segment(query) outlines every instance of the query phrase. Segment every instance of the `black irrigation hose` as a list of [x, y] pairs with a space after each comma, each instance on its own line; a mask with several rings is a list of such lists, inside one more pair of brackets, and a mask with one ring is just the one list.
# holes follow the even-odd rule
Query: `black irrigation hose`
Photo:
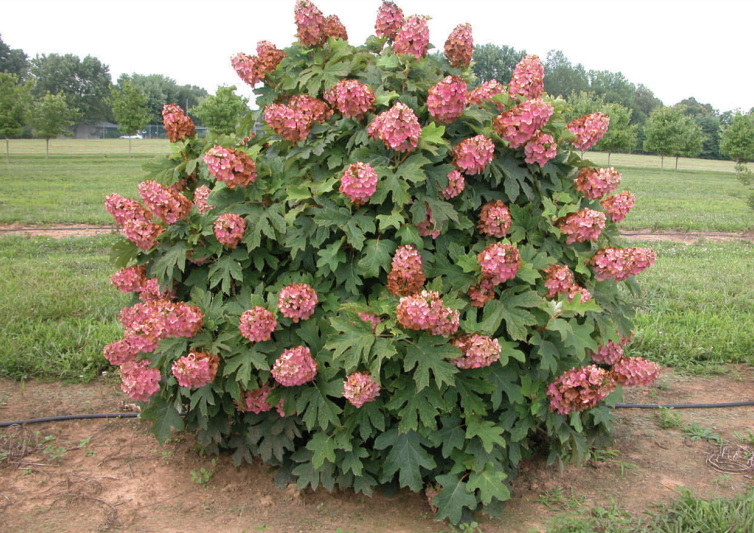
[[90, 226], [88, 227], [51, 227], [29, 228], [0, 228], [0, 232], [16, 232], [39, 231], [67, 231], [90, 230], [118, 230], [119, 226]]
[[[617, 409], [624, 409], [628, 408], [641, 409], [657, 409], [661, 408], [674, 409], [690, 409], [723, 408], [747, 406], [754, 406], [754, 401], [746, 401], [742, 402], [721, 403], [709, 404], [669, 404], [665, 405], [653, 404], [626, 404], [618, 403], [611, 407]], [[18, 425], [71, 420], [86, 419], [103, 419], [136, 418], [140, 415], [137, 413], [116, 413], [114, 414], [65, 415], [63, 416], [49, 417], [0, 423], [0, 428]], [[180, 416], [185, 416], [187, 413], [181, 413]]]

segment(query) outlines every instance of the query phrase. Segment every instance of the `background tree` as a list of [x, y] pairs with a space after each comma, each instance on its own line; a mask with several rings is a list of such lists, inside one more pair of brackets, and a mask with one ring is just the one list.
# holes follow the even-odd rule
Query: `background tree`
[[751, 114], [745, 115], [738, 112], [735, 116], [731, 124], [724, 130], [720, 147], [722, 153], [732, 160], [736, 162], [736, 176], [738, 177], [742, 169], [741, 167], [754, 158], [754, 118]]
[[147, 98], [140, 89], [134, 86], [129, 82], [124, 82], [119, 88], [113, 89], [110, 103], [120, 132], [125, 135], [129, 136], [128, 142], [129, 146], [129, 157], [131, 157], [131, 136], [135, 135], [149, 123], [150, 115], [146, 106]]
[[139, 88], [145, 95], [147, 100], [146, 105], [150, 114], [150, 124], [162, 124], [162, 109], [165, 104], [174, 103], [180, 105], [184, 110], [197, 106], [202, 98], [208, 96], [208, 92], [203, 88], [191, 85], [180, 86], [172, 79], [159, 74], [144, 75], [136, 74], [123, 74], [118, 79], [118, 85], [122, 85], [125, 81], [130, 81], [134, 86]]
[[595, 93], [586, 91], [581, 91], [577, 93], [573, 91], [567, 98], [568, 105], [573, 109], [566, 114], [566, 118], [570, 123], [570, 121], [585, 115], [600, 111], [605, 104], [602, 97], [598, 97]]
[[615, 103], [609, 103], [602, 106], [599, 111], [610, 117], [610, 122], [608, 130], [595, 147], [595, 150], [608, 151], [608, 167], [610, 164], [610, 158], [612, 151], [629, 152], [636, 144], [636, 134], [637, 126], [630, 124], [632, 110]]
[[0, 135], [5, 136], [6, 152], [6, 163], [10, 163], [9, 156], [9, 138], [18, 136], [22, 133], [22, 128], [26, 120], [31, 99], [31, 82], [21, 83], [17, 75], [8, 73], [0, 73]]
[[661, 171], [664, 170], [664, 156], [672, 156], [676, 157], [676, 170], [679, 156], [693, 157], [701, 151], [703, 136], [700, 128], [694, 123], [692, 119], [684, 114], [685, 106], [679, 105], [672, 107], [665, 107], [659, 108], [652, 112], [644, 125], [645, 138], [644, 143], [644, 149], [649, 152], [661, 154]]
[[237, 123], [249, 110], [248, 103], [248, 99], [235, 94], [236, 86], [218, 87], [216, 95], [205, 97], [198, 106], [192, 109], [193, 112], [212, 133], [219, 134], [230, 134], [235, 132]]
[[69, 107], [67, 103], [64, 95], [60, 94], [53, 95], [48, 93], [34, 103], [31, 109], [30, 120], [33, 136], [46, 139], [46, 158], [49, 158], [49, 142], [51, 138], [55, 138], [61, 135], [72, 136], [68, 129], [70, 126], [74, 125], [76, 120], [82, 116], [77, 110]]
[[472, 69], [479, 82], [483, 83], [494, 79], [503, 84], [507, 85], [517, 64], [526, 54], [525, 50], [518, 51], [511, 47], [507, 46], [499, 46], [492, 44], [486, 44], [479, 46], [475, 46], [472, 59]]
[[547, 55], [547, 59], [544, 64], [545, 72], [545, 76], [544, 83], [546, 92], [553, 96], [559, 96], [566, 97], [574, 92], [578, 94], [590, 90], [589, 81], [585, 68], [580, 64], [572, 65], [563, 52], [558, 50], [551, 50]]
[[20, 49], [11, 49], [10, 46], [3, 42], [0, 35], [0, 73], [15, 74], [20, 80], [24, 80], [28, 74], [29, 63], [28, 62], [28, 56]]
[[70, 54], [63, 55], [51, 54], [38, 56], [32, 60], [31, 73], [35, 80], [34, 94], [38, 99], [47, 94], [63, 94], [69, 107], [77, 109], [81, 114], [82, 122], [90, 124], [105, 120], [109, 121], [113, 120], [112, 112], [108, 104], [112, 84], [108, 66], [103, 64], [95, 57], [87, 56], [82, 60], [77, 56]]

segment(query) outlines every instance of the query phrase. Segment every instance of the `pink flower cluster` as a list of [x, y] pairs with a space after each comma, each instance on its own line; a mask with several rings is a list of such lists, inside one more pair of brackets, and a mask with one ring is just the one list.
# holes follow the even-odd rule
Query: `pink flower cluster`
[[142, 360], [140, 361], [130, 361], [123, 364], [120, 368], [121, 390], [131, 398], [138, 401], [147, 401], [151, 395], [159, 390], [159, 383], [161, 376], [159, 369], [149, 369], [150, 360]]
[[277, 326], [277, 322], [273, 314], [268, 310], [260, 306], [254, 308], [243, 312], [240, 317], [239, 324], [239, 329], [243, 337], [253, 342], [262, 342], [270, 340], [272, 334]]
[[465, 178], [458, 170], [454, 170], [447, 174], [448, 182], [448, 186], [439, 192], [441, 198], [447, 200], [457, 196], [462, 193], [465, 187]]
[[297, 29], [296, 35], [303, 46], [310, 47], [320, 44], [324, 36], [322, 29], [325, 19], [321, 11], [309, 0], [299, 0], [296, 5], [294, 12]]
[[209, 149], [204, 155], [203, 160], [207, 165], [210, 172], [217, 180], [223, 182], [231, 189], [238, 187], [244, 187], [255, 180], [257, 175], [255, 162], [244, 152], [237, 151], [232, 148], [226, 148], [216, 145]]
[[402, 297], [399, 302], [396, 312], [398, 320], [402, 326], [408, 329], [429, 331], [433, 335], [440, 335], [447, 337], [455, 333], [458, 329], [460, 316], [459, 312], [444, 306], [437, 292], [424, 290], [418, 294]]
[[[496, 95], [505, 93], [505, 87], [496, 80], [491, 80], [484, 83], [467, 94], [467, 105], [480, 105], [485, 102], [491, 100]], [[503, 112], [505, 107], [504, 105], [496, 102], [495, 104], [499, 112]]]
[[174, 298], [174, 292], [169, 288], [161, 288], [159, 282], [155, 277], [147, 280], [139, 291], [139, 296], [141, 300], [145, 302], [155, 300], [168, 300]]
[[573, 284], [568, 290], [568, 297], [567, 295], [568, 302], [573, 302], [578, 294], [580, 298], [580, 303], [584, 303], [587, 301], [592, 299], [592, 295], [586, 288], [582, 287], [577, 284]]
[[520, 267], [520, 256], [518, 250], [510, 244], [496, 243], [487, 246], [484, 251], [478, 254], [477, 261], [481, 268], [483, 277], [490, 279], [493, 285], [498, 285], [514, 278]]
[[192, 203], [184, 196], [173, 189], [164, 186], [152, 180], [150, 180], [139, 183], [138, 190], [144, 205], [150, 212], [166, 224], [172, 224], [186, 217], [192, 207]]
[[474, 47], [472, 33], [472, 27], [468, 24], [460, 24], [452, 31], [445, 44], [444, 53], [452, 67], [468, 67], [472, 59]]
[[474, 307], [482, 308], [495, 297], [494, 285], [489, 278], [483, 278], [479, 284], [469, 288], [467, 294], [471, 300], [470, 305]]
[[348, 376], [344, 383], [344, 398], [357, 408], [361, 407], [366, 403], [372, 401], [379, 396], [380, 387], [376, 382], [369, 372], [354, 372]]
[[324, 36], [321, 41], [322, 44], [330, 37], [348, 42], [348, 36], [346, 28], [341, 22], [338, 16], [334, 15], [330, 15], [326, 17], [321, 29]]
[[550, 265], [544, 270], [546, 278], [544, 285], [548, 289], [547, 298], [551, 298], [556, 296], [561, 293], [567, 293], [574, 284], [574, 276], [570, 268], [566, 265]]
[[242, 80], [253, 87], [258, 83], [263, 82], [267, 73], [274, 71], [280, 63], [286, 56], [284, 51], [278, 49], [271, 43], [267, 41], [262, 41], [257, 44], [257, 50], [258, 56], [251, 56], [241, 53], [239, 53], [231, 57], [231, 62], [234, 69]]
[[595, 272], [595, 278], [599, 281], [614, 278], [617, 282], [624, 281], [632, 276], [637, 275], [652, 265], [653, 265], [656, 259], [656, 253], [652, 250], [648, 248], [605, 248], [597, 251], [590, 262]]
[[610, 217], [613, 222], [619, 222], [624, 220], [629, 211], [634, 207], [636, 201], [635, 196], [627, 191], [622, 192], [622, 193], [604, 198], [600, 203]]
[[214, 232], [217, 239], [220, 243], [234, 250], [243, 237], [246, 227], [245, 220], [239, 215], [231, 213], [224, 213], [217, 217], [214, 226]]
[[358, 207], [366, 203], [375, 192], [379, 179], [375, 171], [369, 164], [358, 162], [350, 165], [345, 171], [341, 179], [340, 192], [344, 194]]
[[551, 135], [543, 132], [537, 132], [524, 147], [525, 161], [529, 164], [537, 164], [542, 167], [557, 155], [557, 145]]
[[423, 272], [421, 256], [414, 246], [410, 245], [405, 245], [398, 248], [393, 257], [391, 265], [391, 270], [387, 278], [387, 287], [390, 293], [397, 296], [405, 296], [415, 294], [419, 292], [424, 284], [426, 278]]
[[367, 129], [370, 137], [382, 140], [388, 148], [401, 152], [411, 151], [417, 147], [419, 137], [421, 133], [421, 126], [413, 110], [402, 102], [398, 102], [390, 109], [376, 116]]
[[478, 135], [462, 141], [455, 146], [452, 153], [453, 157], [452, 164], [460, 171], [467, 175], [473, 175], [482, 173], [487, 166], [494, 158], [494, 142], [483, 135]]
[[152, 215], [136, 201], [125, 198], [117, 194], [112, 194], [106, 197], [105, 206], [108, 211], [122, 228], [126, 238], [133, 242], [144, 251], [150, 251], [157, 243], [157, 238], [166, 229], [158, 224], [151, 222]]
[[110, 283], [124, 293], [133, 292], [139, 292], [143, 289], [147, 282], [145, 265], [133, 265], [133, 266], [125, 268], [114, 273], [110, 276]]
[[357, 315], [362, 321], [371, 323], [373, 333], [376, 332], [377, 325], [384, 321], [379, 317], [372, 313], [357, 313]]
[[162, 111], [163, 123], [170, 142], [176, 142], [188, 138], [193, 138], [196, 134], [195, 126], [190, 117], [188, 117], [180, 107], [174, 104], [165, 104]]
[[324, 94], [324, 99], [343, 116], [360, 120], [369, 111], [373, 110], [376, 99], [373, 91], [366, 85], [352, 79], [344, 79]]
[[285, 286], [281, 289], [278, 300], [278, 308], [284, 316], [292, 319], [295, 324], [302, 320], [307, 320], [314, 312], [315, 307], [318, 302], [318, 298], [315, 290], [307, 284], [301, 283], [296, 283]]
[[279, 135], [285, 140], [294, 143], [306, 139], [313, 124], [325, 122], [332, 116], [332, 111], [325, 102], [307, 95], [296, 95], [289, 101], [288, 105], [282, 104], [271, 104], [265, 107], [264, 114], [265, 120], [275, 133]]
[[616, 382], [624, 386], [646, 386], [652, 384], [659, 376], [661, 372], [661, 367], [657, 363], [646, 360], [640, 357], [623, 357], [613, 364], [612, 371], [612, 375]]
[[245, 392], [244, 403], [245, 411], [257, 414], [269, 411], [274, 407], [265, 401], [271, 390], [269, 384], [267, 382], [259, 388]]
[[212, 382], [216, 375], [219, 363], [219, 356], [199, 351], [192, 350], [189, 354], [180, 358], [173, 364], [171, 369], [172, 373], [176, 378], [180, 386], [193, 389], [201, 387]]
[[535, 98], [524, 102], [506, 112], [503, 112], [493, 120], [493, 129], [513, 148], [519, 148], [525, 145], [536, 136], [552, 115], [554, 111], [553, 107], [540, 98]]
[[429, 29], [427, 19], [425, 16], [412, 15], [404, 21], [394, 41], [394, 50], [396, 54], [409, 54], [413, 55], [418, 59], [426, 56], [429, 44]]
[[498, 360], [502, 349], [497, 339], [493, 339], [487, 336], [477, 334], [463, 335], [451, 343], [463, 351], [463, 356], [450, 361], [460, 369], [469, 369], [486, 367], [491, 365]]
[[566, 416], [572, 411], [578, 411], [595, 407], [615, 389], [615, 382], [608, 371], [593, 365], [572, 369], [557, 378], [548, 386], [547, 395], [550, 399], [550, 409]]
[[426, 206], [425, 220], [417, 224], [420, 236], [424, 237], [428, 236], [436, 240], [441, 234], [443, 224], [437, 225], [432, 214], [432, 209], [428, 206]]
[[597, 364], [612, 365], [616, 364], [624, 355], [624, 350], [622, 344], [611, 341], [608, 341], [607, 343], [599, 347], [597, 353], [589, 349], [588, 353], [592, 360]]
[[509, 96], [512, 98], [516, 96], [521, 96], [529, 100], [540, 97], [544, 91], [544, 68], [537, 55], [527, 55], [516, 66], [509, 85]]
[[287, 387], [300, 385], [312, 381], [317, 374], [318, 363], [311, 356], [309, 348], [304, 346], [299, 346], [291, 349], [286, 349], [279, 358], [275, 362], [271, 371], [273, 378], [282, 385]]
[[451, 123], [462, 115], [466, 103], [467, 85], [463, 78], [456, 76], [446, 76], [444, 79], [429, 89], [428, 94], [427, 103], [428, 109], [433, 118], [443, 123]]
[[381, 38], [395, 39], [404, 21], [403, 10], [394, 3], [390, 1], [384, 0], [379, 9], [375, 26], [376, 35]]
[[604, 135], [607, 131], [609, 125], [610, 119], [607, 115], [597, 112], [576, 119], [569, 123], [567, 127], [577, 137], [572, 143], [574, 147], [580, 150], [587, 150], [596, 144]]
[[480, 233], [490, 235], [499, 238], [505, 237], [510, 230], [512, 222], [510, 211], [502, 200], [497, 200], [487, 203], [482, 207], [477, 228]]
[[194, 194], [194, 204], [197, 208], [198, 214], [205, 214], [215, 206], [211, 206], [207, 203], [209, 195], [212, 191], [205, 185], [201, 185], [195, 189]]
[[596, 241], [606, 224], [606, 215], [602, 212], [586, 208], [578, 212], [570, 214], [560, 221], [559, 226], [563, 234], [567, 236], [566, 243], [571, 244], [579, 242]]
[[591, 199], [599, 199], [615, 190], [621, 182], [621, 174], [617, 172], [613, 167], [595, 169], [586, 167], [581, 169], [578, 176], [574, 181], [577, 190], [583, 193], [586, 198]]

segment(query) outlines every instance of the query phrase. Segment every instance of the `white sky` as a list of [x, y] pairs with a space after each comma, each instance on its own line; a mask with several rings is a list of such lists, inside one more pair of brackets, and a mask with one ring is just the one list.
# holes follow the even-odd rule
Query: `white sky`
[[[582, 63], [586, 69], [620, 71], [634, 84], [645, 84], [668, 106], [690, 96], [723, 112], [740, 108], [745, 112], [754, 106], [754, 71], [751, 59], [754, 0], [393, 0], [406, 14], [430, 15], [430, 42], [440, 50], [455, 25], [468, 22], [472, 25], [475, 44], [507, 45], [545, 58], [549, 50], [561, 49], [573, 64]], [[237, 85], [240, 93], [254, 100], [251, 91], [235, 74], [228, 59], [236, 52], [255, 54], [256, 42], [267, 39], [282, 49], [295, 41], [294, 0], [0, 0], [0, 35], [11, 48], [21, 48], [31, 59], [38, 54], [59, 54], [92, 55], [108, 66], [114, 83], [121, 73], [163, 74], [182, 84], [198, 85], [214, 93], [218, 85]], [[347, 28], [351, 44], [362, 44], [374, 31], [374, 23], [381, 0], [313, 0], [325, 15], [336, 14]]]

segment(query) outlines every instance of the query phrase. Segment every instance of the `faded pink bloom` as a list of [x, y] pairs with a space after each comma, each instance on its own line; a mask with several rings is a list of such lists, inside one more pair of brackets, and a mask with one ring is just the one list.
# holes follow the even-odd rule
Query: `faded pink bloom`
[[428, 109], [433, 118], [442, 123], [451, 123], [462, 115], [466, 102], [467, 85], [463, 79], [457, 76], [447, 76], [440, 82], [429, 89], [427, 101]]
[[547, 123], [554, 111], [553, 107], [540, 98], [535, 98], [526, 101], [507, 111], [503, 112], [494, 119], [493, 126], [495, 132], [508, 142], [511, 148], [519, 148], [524, 146], [534, 138]]
[[140, 292], [143, 288], [147, 281], [146, 274], [146, 265], [134, 265], [118, 271], [111, 275], [110, 279], [110, 283], [124, 293], [133, 292]]
[[607, 115], [597, 112], [577, 118], [568, 124], [567, 128], [576, 136], [575, 140], [571, 141], [574, 147], [580, 150], [587, 150], [593, 146], [601, 139], [608, 129], [610, 119]]
[[178, 359], [171, 367], [171, 372], [176, 378], [180, 386], [194, 389], [199, 388], [212, 382], [216, 374], [219, 363], [219, 357], [203, 352], [192, 350], [189, 354]]
[[236, 247], [243, 237], [246, 226], [244, 219], [239, 215], [231, 213], [224, 213], [217, 218], [214, 225], [214, 232], [216, 237], [220, 243], [232, 249]]
[[547, 395], [550, 399], [550, 410], [566, 416], [572, 411], [588, 409], [595, 407], [615, 389], [615, 381], [607, 371], [594, 365], [572, 369], [557, 378], [548, 386]]
[[414, 294], [420, 291], [426, 279], [423, 272], [421, 256], [414, 246], [410, 245], [405, 245], [398, 248], [393, 257], [391, 265], [391, 270], [387, 278], [387, 287], [390, 293], [397, 296], [400, 295], [404, 296]]
[[402, 297], [399, 302], [396, 312], [400, 324], [407, 329], [420, 330], [427, 330], [432, 334], [447, 337], [455, 333], [459, 325], [460, 314], [456, 311], [443, 306], [443, 302], [437, 292], [424, 290], [418, 294]]
[[526, 143], [524, 147], [525, 157], [525, 161], [530, 164], [537, 164], [542, 167], [557, 155], [557, 146], [552, 135], [539, 132]]
[[144, 251], [149, 251], [157, 245], [157, 239], [165, 230], [164, 226], [139, 218], [124, 221], [122, 226], [124, 236], [129, 240], [135, 243], [138, 247]]
[[611, 373], [616, 382], [626, 387], [633, 386], [647, 386], [653, 383], [659, 376], [661, 372], [661, 367], [657, 363], [646, 360], [640, 357], [623, 357], [614, 363]]
[[269, 384], [265, 382], [260, 388], [248, 391], [245, 394], [243, 407], [246, 412], [251, 412], [257, 414], [269, 411], [274, 407], [265, 401], [271, 390]]
[[468, 24], [460, 24], [452, 31], [445, 44], [444, 53], [452, 67], [468, 67], [472, 59], [474, 47], [472, 32], [472, 27]]
[[614, 278], [617, 282], [624, 281], [630, 277], [640, 273], [654, 263], [656, 259], [656, 254], [653, 250], [646, 248], [629, 248], [625, 249], [617, 248], [605, 248], [597, 251], [592, 258], [589, 264], [594, 268], [595, 274], [595, 278], [599, 281]]
[[[491, 101], [494, 96], [505, 93], [505, 86], [501, 84], [496, 80], [491, 80], [484, 83], [467, 94], [467, 105], [480, 105], [487, 101]], [[495, 104], [499, 112], [502, 112], [506, 109], [504, 105], [496, 102]]]
[[323, 35], [321, 42], [323, 44], [330, 37], [348, 42], [348, 36], [346, 28], [341, 22], [338, 16], [334, 15], [330, 15], [326, 17], [321, 28]]
[[150, 360], [142, 360], [140, 361], [130, 361], [123, 364], [120, 368], [121, 386], [121, 390], [131, 398], [138, 401], [148, 401], [149, 397], [159, 390], [159, 384], [161, 377], [159, 369], [149, 369]]
[[607, 365], [614, 365], [624, 356], [624, 350], [621, 344], [609, 341], [607, 343], [599, 347], [597, 353], [589, 349], [588, 354], [595, 363]]
[[397, 5], [390, 1], [383, 1], [379, 9], [375, 26], [376, 34], [380, 38], [385, 37], [389, 39], [395, 39], [404, 21], [403, 12]]
[[300, 385], [312, 381], [317, 374], [318, 363], [311, 356], [309, 348], [304, 346], [299, 346], [291, 349], [286, 349], [280, 357], [275, 362], [271, 371], [273, 378], [282, 385], [287, 387]]
[[211, 206], [207, 203], [209, 195], [212, 192], [207, 186], [203, 185], [196, 188], [194, 192], [194, 205], [196, 205], [199, 214], [205, 214], [215, 206]]
[[134, 200], [129, 199], [117, 194], [111, 194], [106, 197], [105, 206], [107, 210], [115, 220], [118, 225], [122, 226], [127, 222], [133, 220], [147, 221], [151, 220], [152, 216], [143, 206]]
[[239, 53], [231, 57], [231, 62], [234, 69], [242, 80], [252, 87], [259, 83], [264, 81], [266, 74], [275, 70], [282, 60], [286, 57], [284, 51], [278, 49], [271, 43], [267, 41], [260, 41], [257, 45], [258, 56], [251, 56], [241, 53]]
[[325, 18], [320, 10], [309, 0], [298, 0], [294, 11], [297, 30], [296, 34], [302, 46], [311, 47], [318, 45], [326, 37], [322, 29], [325, 22]]
[[513, 246], [509, 244], [495, 243], [487, 246], [484, 251], [478, 254], [477, 261], [481, 267], [483, 276], [490, 279], [494, 286], [515, 278], [520, 266], [520, 256], [518, 250]]
[[459, 170], [467, 175], [481, 174], [487, 166], [494, 158], [494, 142], [483, 135], [478, 135], [473, 137], [463, 140], [456, 145], [453, 150], [453, 159], [452, 164]]
[[448, 182], [448, 186], [439, 192], [441, 198], [447, 200], [457, 196], [462, 193], [465, 187], [465, 178], [458, 170], [454, 170], [447, 174]]
[[343, 116], [360, 120], [368, 112], [374, 110], [374, 104], [376, 100], [374, 93], [368, 86], [352, 79], [344, 79], [324, 94], [325, 100]]
[[152, 180], [149, 180], [138, 184], [138, 190], [144, 205], [150, 212], [166, 224], [173, 224], [187, 216], [193, 204], [184, 196], [173, 189], [164, 186]]
[[272, 334], [277, 326], [277, 322], [273, 314], [268, 310], [260, 306], [257, 306], [253, 309], [245, 311], [241, 314], [239, 322], [239, 329], [243, 337], [253, 342], [262, 342], [270, 340]]
[[545, 297], [550, 298], [556, 297], [558, 294], [567, 293], [574, 284], [574, 276], [570, 268], [566, 265], [550, 265], [544, 270], [546, 278], [544, 285], [549, 290]]
[[162, 114], [164, 127], [170, 142], [177, 142], [186, 138], [193, 138], [196, 134], [195, 126], [191, 118], [187, 116], [181, 108], [175, 104], [167, 104], [163, 106]]
[[122, 365], [130, 361], [135, 361], [137, 356], [140, 352], [140, 350], [126, 339], [122, 339], [105, 346], [103, 352], [104, 357], [113, 365]]
[[591, 199], [599, 199], [615, 190], [621, 182], [621, 174], [617, 172], [613, 167], [596, 169], [585, 167], [580, 170], [578, 177], [574, 179], [577, 190], [583, 193], [586, 198]]
[[371, 323], [373, 333], [376, 332], [377, 325], [385, 320], [381, 318], [372, 313], [357, 313], [357, 316], [363, 321]]
[[566, 243], [571, 244], [579, 242], [596, 241], [606, 224], [606, 215], [602, 212], [586, 208], [578, 212], [569, 214], [565, 218], [560, 220], [559, 227], [563, 234], [567, 236]]
[[544, 68], [537, 55], [527, 55], [516, 66], [509, 85], [509, 94], [511, 98], [521, 96], [529, 100], [540, 97], [544, 91]]
[[281, 289], [278, 300], [278, 308], [284, 316], [290, 318], [297, 324], [300, 320], [307, 320], [314, 312], [315, 307], [318, 302], [316, 291], [307, 284], [301, 283], [295, 283], [286, 286]]
[[436, 240], [440, 235], [442, 231], [442, 223], [439, 227], [435, 222], [431, 208], [426, 206], [425, 220], [417, 224], [417, 228], [419, 229], [419, 234], [423, 237], [428, 236]]
[[174, 296], [173, 292], [169, 287], [162, 288], [159, 283], [158, 279], [155, 278], [151, 278], [147, 280], [139, 291], [139, 298], [145, 302], [153, 300], [171, 300]]
[[568, 297], [567, 295], [568, 302], [573, 302], [578, 294], [580, 297], [580, 303], [584, 303], [589, 300], [593, 298], [590, 292], [585, 288], [577, 284], [573, 284], [568, 290]]
[[489, 278], [483, 278], [478, 285], [470, 287], [467, 294], [471, 300], [470, 305], [474, 307], [482, 308], [495, 297], [494, 285]]
[[354, 372], [348, 376], [344, 383], [344, 390], [343, 397], [356, 407], [359, 408], [368, 402], [372, 401], [379, 396], [380, 387], [376, 382], [369, 372]]
[[627, 191], [625, 191], [619, 194], [605, 198], [600, 203], [610, 217], [613, 222], [619, 222], [624, 220], [629, 211], [634, 207], [636, 199], [635, 196]]
[[375, 171], [369, 164], [358, 162], [350, 165], [345, 171], [341, 179], [340, 192], [344, 194], [358, 207], [366, 203], [375, 192], [379, 179]]
[[502, 349], [497, 339], [493, 339], [487, 336], [475, 334], [461, 336], [451, 343], [462, 350], [463, 356], [450, 361], [459, 368], [464, 369], [469, 369], [486, 367], [491, 365], [498, 360]]
[[163, 316], [162, 317], [166, 336], [173, 337], [183, 337], [190, 338], [196, 336], [203, 324], [203, 316], [200, 309], [196, 306], [182, 302], [171, 303], [169, 301], [162, 309]]
[[332, 112], [325, 102], [307, 95], [296, 95], [289, 101], [288, 105], [280, 104], [270, 104], [264, 109], [265, 120], [272, 129], [285, 140], [294, 143], [306, 139], [314, 122], [322, 123], [332, 117]]
[[204, 155], [203, 160], [207, 165], [210, 172], [217, 180], [225, 183], [229, 189], [234, 189], [237, 187], [244, 187], [255, 180], [257, 175], [255, 162], [244, 152], [234, 150], [233, 148], [226, 148], [216, 145], [209, 149]]
[[493, 236], [500, 239], [505, 237], [510, 230], [512, 222], [510, 211], [502, 200], [497, 200], [487, 203], [482, 207], [477, 228], [480, 233]]
[[409, 54], [413, 55], [418, 59], [426, 56], [429, 44], [429, 30], [427, 18], [423, 16], [412, 15], [404, 21], [395, 39], [393, 47], [396, 54]]
[[370, 137], [382, 140], [388, 148], [401, 152], [411, 151], [417, 147], [421, 129], [418, 119], [411, 108], [399, 101], [391, 109], [376, 116], [367, 129]]

